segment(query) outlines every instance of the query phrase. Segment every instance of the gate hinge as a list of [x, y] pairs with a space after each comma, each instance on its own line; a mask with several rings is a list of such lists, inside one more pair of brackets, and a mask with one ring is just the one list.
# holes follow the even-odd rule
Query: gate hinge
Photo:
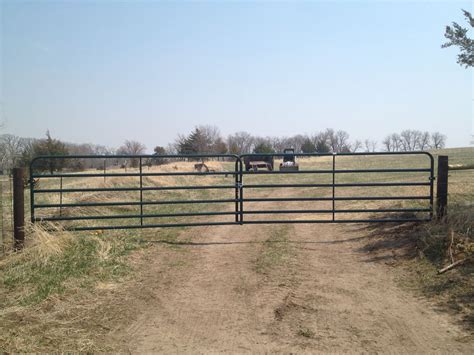
[[243, 183], [238, 183], [235, 185], [237, 186], [235, 187], [240, 189], [244, 187]]
[[429, 177], [429, 180], [432, 181], [436, 180], [436, 177], [432, 176], [434, 177]]

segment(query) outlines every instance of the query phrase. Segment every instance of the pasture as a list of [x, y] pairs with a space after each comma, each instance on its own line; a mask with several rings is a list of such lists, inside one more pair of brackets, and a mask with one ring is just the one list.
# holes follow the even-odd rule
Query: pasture
[[[427, 255], [420, 260], [418, 242], [425, 237], [425, 231], [436, 231], [438, 240], [447, 232], [437, 222], [381, 226], [362, 224], [245, 225], [86, 231], [68, 232], [61, 227], [51, 232], [52, 226], [137, 225], [138, 218], [103, 219], [63, 222], [28, 225], [27, 247], [22, 254], [4, 254], [0, 262], [1, 278], [0, 349], [4, 351], [88, 351], [177, 352], [237, 349], [268, 352], [298, 349], [303, 352], [315, 346], [322, 350], [375, 351], [391, 346], [399, 352], [416, 352], [420, 350], [467, 352], [473, 343], [468, 334], [472, 320], [472, 268], [469, 266], [435, 278], [436, 267], [445, 261], [444, 244], [438, 246], [437, 258], [431, 259], [432, 244], [424, 250]], [[48, 193], [36, 195], [36, 204], [62, 204], [67, 207], [38, 209], [36, 217], [134, 215], [140, 212], [140, 206], [116, 206], [117, 201], [138, 201], [137, 191], [106, 192]], [[465, 238], [472, 238], [474, 170], [454, 170], [449, 175], [449, 207], [452, 219], [462, 210], [464, 222], [449, 226], [451, 231]], [[146, 176], [142, 186], [225, 185], [234, 184], [233, 162], [207, 161], [208, 166], [217, 172], [229, 172], [228, 176]], [[369, 169], [430, 167], [427, 157], [361, 157], [337, 157], [337, 169]], [[144, 191], [144, 201], [235, 199], [233, 189], [185, 190]], [[337, 187], [334, 196], [426, 196], [430, 186]], [[299, 174], [269, 175], [245, 174], [245, 184], [323, 184], [332, 182], [332, 174]], [[148, 215], [209, 212], [233, 212], [234, 203], [143, 205], [144, 213]], [[336, 183], [429, 181], [427, 172], [349, 174], [338, 175]], [[332, 189], [327, 187], [301, 188], [245, 189], [245, 198], [323, 197], [332, 195]], [[63, 188], [137, 187], [139, 183], [137, 177], [67, 177], [62, 180]], [[337, 209], [424, 208], [430, 201], [394, 200], [336, 201]], [[248, 202], [248, 210], [285, 209], [326, 210], [332, 207], [330, 201]], [[208, 221], [233, 221], [234, 214], [216, 216], [146, 217], [146, 224]], [[474, 164], [474, 148], [437, 150], [434, 155], [447, 154], [451, 164]], [[168, 164], [143, 168], [145, 172], [192, 172], [195, 162], [172, 162]], [[332, 169], [332, 157], [299, 158], [300, 170]], [[244, 218], [323, 219], [333, 217], [326, 214], [300, 214], [248, 215]], [[59, 179], [40, 178], [39, 189], [59, 189]], [[71, 203], [111, 203], [107, 206], [68, 207]], [[368, 214], [340, 214], [339, 218], [360, 218]], [[109, 167], [106, 172], [119, 173], [124, 169]], [[427, 306], [420, 298], [432, 297]], [[456, 302], [457, 311], [445, 304]], [[433, 311], [435, 304], [447, 312]], [[3, 211], [9, 198], [4, 194]]]

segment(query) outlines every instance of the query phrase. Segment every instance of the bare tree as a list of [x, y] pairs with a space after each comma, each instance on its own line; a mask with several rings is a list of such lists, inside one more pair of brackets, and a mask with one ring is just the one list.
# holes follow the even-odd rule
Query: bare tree
[[285, 137], [270, 137], [268, 139], [272, 147], [275, 152], [282, 152], [285, 148], [292, 147], [292, 143], [291, 143], [289, 138]]
[[332, 152], [337, 152], [338, 144], [338, 143], [335, 132], [333, 129], [326, 129], [322, 134], [325, 138], [327, 143], [329, 146]]
[[316, 152], [323, 153], [327, 153], [331, 151], [331, 147], [330, 147], [328, 138], [327, 131], [323, 131], [325, 132], [320, 132], [316, 134], [311, 137], [311, 140], [316, 148]]
[[141, 143], [137, 141], [131, 140], [126, 140], [124, 143], [117, 151], [118, 154], [129, 155], [137, 155], [144, 154], [146, 147]]
[[[283, 149], [286, 148], [294, 148], [296, 153], [301, 153], [303, 144], [308, 140], [308, 136], [300, 134], [298, 134], [293, 136], [286, 139], [285, 141], [286, 145]], [[282, 151], [284, 150], [279, 150]]]
[[15, 165], [19, 164], [24, 146], [24, 139], [10, 134], [6, 134], [1, 136], [0, 137], [0, 165], [3, 170], [9, 170], [15, 167]]
[[[227, 147], [224, 148], [225, 143], [223, 142], [221, 134], [219, 128], [215, 126], [205, 125], [203, 126], [198, 126], [197, 128], [202, 134], [205, 141], [201, 142], [202, 148], [201, 152], [214, 153], [218, 153], [223, 154], [227, 151]], [[221, 152], [224, 151], [224, 153]]]
[[431, 135], [431, 147], [434, 149], [441, 149], [445, 147], [446, 138], [447, 137], [439, 132], [433, 132]]
[[348, 149], [349, 148], [351, 152], [356, 152], [362, 148], [362, 142], [359, 140], [357, 140], [353, 143], [348, 145]]
[[405, 130], [400, 133], [400, 139], [401, 147], [403, 151], [413, 151], [417, 149], [419, 145], [420, 139], [422, 135], [423, 134], [419, 131], [415, 130]]
[[[141, 143], [137, 141], [130, 140], [126, 140], [123, 145], [119, 148], [118, 147], [117, 154], [120, 155], [139, 155], [144, 154], [146, 147]], [[137, 158], [132, 158], [131, 157], [130, 162], [131, 167], [137, 167], [139, 163], [139, 159]]]
[[384, 147], [385, 151], [390, 152], [394, 151], [393, 142], [392, 144], [392, 139], [391, 135], [387, 136], [386, 136], [382, 143]]
[[[366, 139], [364, 142], [364, 146], [365, 152], [375, 152], [377, 149], [377, 141]], [[389, 140], [388, 144], [388, 148], [392, 148], [391, 147], [391, 142], [389, 137], [387, 137]], [[383, 143], [385, 144], [385, 139]], [[388, 149], [387, 149], [387, 151], [391, 151]]]
[[[351, 147], [349, 141], [349, 135], [346, 131], [340, 130], [339, 130], [335, 132], [331, 129], [327, 129], [326, 132], [328, 138], [329, 144], [333, 152], [342, 152], [346, 151], [346, 152], [351, 150]], [[359, 148], [361, 147], [356, 147]]]
[[336, 152], [351, 151], [349, 141], [349, 134], [345, 131], [341, 130], [335, 131], [329, 128], [324, 131], [321, 135], [321, 138], [325, 139], [326, 142], [329, 146], [332, 152]]
[[229, 135], [227, 139], [227, 144], [229, 153], [234, 154], [243, 154], [252, 153], [255, 139], [247, 132], [243, 132], [238, 132], [232, 135]]
[[399, 134], [397, 133], [393, 133], [391, 136], [393, 147], [394, 148], [393, 151], [396, 152], [401, 151], [402, 149], [402, 140]]
[[426, 150], [430, 148], [430, 133], [426, 131], [424, 132], [423, 132], [419, 135], [417, 145], [418, 146], [417, 149], [422, 150]]
[[177, 149], [176, 144], [172, 143], [169, 143], [166, 148], [166, 154], [168, 154], [173, 155], [178, 153]]

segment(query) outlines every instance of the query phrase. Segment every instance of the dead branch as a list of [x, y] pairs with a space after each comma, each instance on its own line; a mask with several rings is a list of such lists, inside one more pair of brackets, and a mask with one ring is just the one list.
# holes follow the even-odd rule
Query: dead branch
[[451, 263], [454, 263], [453, 251], [452, 248], [454, 241], [454, 232], [455, 231], [451, 230], [451, 239], [450, 244], [448, 249], [451, 261]]
[[463, 259], [457, 261], [439, 270], [438, 269], [438, 274], [441, 274], [458, 266], [462, 264], [472, 258], [470, 256]]

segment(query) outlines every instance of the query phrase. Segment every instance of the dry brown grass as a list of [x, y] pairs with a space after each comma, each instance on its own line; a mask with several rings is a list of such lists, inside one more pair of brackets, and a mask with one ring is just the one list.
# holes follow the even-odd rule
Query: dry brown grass
[[[52, 349], [88, 351], [111, 350], [100, 342], [101, 335], [111, 330], [104, 328], [103, 318], [122, 317], [120, 322], [126, 322], [123, 318], [131, 315], [122, 311], [128, 307], [121, 302], [133, 302], [120, 293], [123, 289], [116, 286], [130, 269], [130, 251], [138, 249], [137, 234], [144, 238], [149, 235], [157, 240], [168, 234], [170, 230], [129, 231], [77, 233], [66, 232], [54, 224], [28, 226], [27, 246], [23, 253], [11, 253], [3, 257], [0, 264], [0, 350], [8, 352], [15, 351], [47, 351]], [[148, 177], [144, 178], [145, 186], [207, 185], [233, 183], [233, 176]], [[465, 205], [471, 203], [474, 190], [474, 172], [466, 170], [450, 173], [450, 200]], [[138, 186], [138, 178], [107, 178], [106, 182], [101, 178], [73, 178], [64, 179], [63, 188]], [[91, 193], [65, 195], [63, 202], [109, 202], [137, 199], [131, 194]], [[372, 168], [388, 166], [399, 167], [403, 163], [397, 160], [386, 162], [382, 160], [359, 159], [353, 160], [341, 157], [337, 168]], [[250, 176], [246, 178], [248, 183], [258, 182], [283, 183], [287, 182], [302, 183], [314, 178], [316, 182], [326, 182], [322, 176]], [[226, 198], [221, 191], [213, 191], [206, 195], [202, 192], [178, 192], [147, 193], [147, 199], [167, 198]], [[322, 196], [330, 194], [327, 190], [309, 189], [297, 191], [293, 189], [283, 190], [264, 189], [253, 194], [259, 196]], [[115, 206], [111, 208], [62, 209], [63, 215], [91, 215], [129, 213], [133, 208]], [[268, 243], [269, 249], [262, 261], [263, 266], [277, 264], [285, 253], [284, 244]], [[193, 171], [194, 162], [179, 162], [143, 169], [152, 172]], [[304, 169], [327, 169], [331, 167], [332, 157], [301, 159], [300, 166]], [[449, 214], [453, 217], [447, 225], [455, 227], [456, 234], [473, 229], [463, 222], [470, 220], [458, 212]], [[365, 207], [369, 208], [386, 207], [387, 203], [366, 203], [358, 201], [339, 205], [338, 208], [350, 208]], [[233, 170], [233, 164], [225, 162], [206, 162], [210, 168], [219, 171]], [[42, 195], [37, 202], [46, 203], [58, 203], [60, 198], [56, 195]], [[463, 268], [449, 273], [446, 277], [457, 275], [463, 280], [473, 276]], [[148, 211], [185, 212], [182, 206], [174, 206]], [[57, 188], [57, 182], [41, 179], [41, 188]], [[362, 191], [340, 190], [338, 194], [360, 195]], [[415, 175], [396, 176], [399, 181], [410, 181]], [[363, 180], [384, 178], [376, 175], [357, 177]], [[423, 284], [426, 289], [437, 289], [435, 284], [431, 282]], [[339, 182], [356, 181], [354, 176], [349, 175]], [[424, 194], [423, 189], [410, 189], [411, 194]], [[385, 188], [372, 193], [383, 194], [392, 193]], [[402, 166], [408, 167], [419, 163], [416, 159]], [[311, 204], [297, 204], [296, 208], [310, 208]], [[52, 209], [45, 215], [57, 215], [58, 210]], [[219, 206], [197, 206], [209, 210]], [[450, 284], [446, 281], [443, 285], [443, 293]], [[180, 232], [173, 229], [171, 237]], [[120, 168], [108, 172], [123, 172]], [[396, 207], [411, 207], [407, 203]], [[449, 235], [440, 230], [437, 235]], [[92, 225], [86, 220], [83, 225]], [[299, 218], [297, 214], [288, 218]], [[433, 238], [429, 240], [445, 240]]]

